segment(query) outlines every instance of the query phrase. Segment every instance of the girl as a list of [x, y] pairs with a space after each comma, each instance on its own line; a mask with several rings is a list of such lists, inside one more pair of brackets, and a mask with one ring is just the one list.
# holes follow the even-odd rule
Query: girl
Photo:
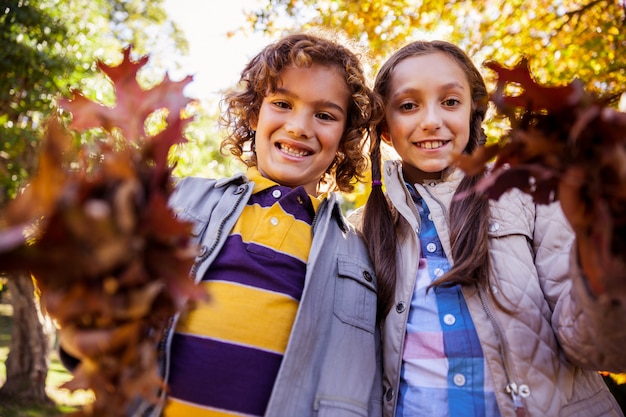
[[[376, 283], [365, 245], [343, 217], [335, 194], [324, 190], [351, 191], [353, 178], [361, 176], [368, 163], [362, 149], [371, 123], [382, 117], [382, 105], [367, 85], [358, 55], [339, 43], [313, 34], [294, 34], [269, 45], [250, 61], [241, 74], [240, 89], [226, 95], [223, 121], [231, 134], [222, 146], [248, 165], [247, 172], [224, 179], [186, 178], [180, 181], [170, 202], [181, 218], [194, 222], [200, 253], [191, 274], [211, 299], [173, 321], [159, 348], [163, 373], [168, 389], [164, 416], [380, 416], [382, 393], [379, 336], [376, 331]], [[134, 415], [160, 416], [162, 403], [152, 408], [141, 405]], [[64, 349], [80, 357], [76, 335], [62, 342]]]
[[[622, 416], [621, 411], [596, 370], [626, 370], [626, 359], [622, 347], [626, 339], [623, 321], [625, 303], [616, 304], [590, 293], [578, 267], [573, 234], [558, 204], [534, 205], [531, 197], [514, 188], [495, 202], [475, 193], [465, 199], [454, 199], [454, 195], [470, 189], [480, 178], [466, 176], [452, 164], [455, 156], [463, 152], [470, 154], [486, 141], [481, 125], [488, 106], [486, 86], [480, 74], [466, 54], [457, 47], [444, 41], [418, 42], [403, 47], [384, 64], [377, 75], [375, 89], [385, 101], [385, 115], [371, 152], [373, 189], [363, 212], [362, 227], [377, 274], [379, 289], [379, 317], [383, 326], [384, 416], [537, 416]], [[392, 146], [402, 160], [386, 161], [381, 174], [381, 140]], [[380, 180], [383, 172], [387, 194], [383, 194]]]

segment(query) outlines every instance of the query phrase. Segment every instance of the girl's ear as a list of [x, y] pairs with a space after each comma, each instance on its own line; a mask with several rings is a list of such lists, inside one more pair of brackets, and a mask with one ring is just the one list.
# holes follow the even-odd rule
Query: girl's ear
[[380, 131], [381, 139], [386, 143], [389, 145], [392, 145], [390, 137], [389, 138], [388, 127], [386, 121], [382, 121], [380, 125]]

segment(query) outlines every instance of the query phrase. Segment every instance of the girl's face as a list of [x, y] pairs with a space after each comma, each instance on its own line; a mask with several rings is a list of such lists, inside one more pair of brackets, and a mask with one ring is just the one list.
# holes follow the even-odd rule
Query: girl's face
[[277, 91], [263, 98], [257, 122], [251, 127], [256, 130], [255, 145], [258, 169], [266, 177], [283, 185], [294, 187], [302, 185], [310, 195], [317, 195], [317, 185], [335, 157], [346, 126], [351, 93], [340, 69], [335, 67], [315, 64], [308, 68], [287, 67], [283, 69]]
[[398, 64], [391, 74], [388, 102], [385, 113], [385, 124], [383, 128], [383, 139], [392, 145], [402, 159], [405, 179], [413, 183], [428, 179], [439, 178], [441, 171], [450, 166], [456, 156], [462, 153], [468, 144], [470, 131], [470, 118], [472, 107], [470, 85], [464, 72], [456, 62], [442, 51], [405, 59]]

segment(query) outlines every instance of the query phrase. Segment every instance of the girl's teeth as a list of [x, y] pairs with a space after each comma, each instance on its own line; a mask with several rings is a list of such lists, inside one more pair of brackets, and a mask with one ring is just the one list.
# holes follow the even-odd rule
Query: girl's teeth
[[444, 145], [444, 141], [430, 141], [426, 142], [423, 142], [417, 143], [417, 146], [420, 147], [427, 149], [435, 149], [440, 147]]

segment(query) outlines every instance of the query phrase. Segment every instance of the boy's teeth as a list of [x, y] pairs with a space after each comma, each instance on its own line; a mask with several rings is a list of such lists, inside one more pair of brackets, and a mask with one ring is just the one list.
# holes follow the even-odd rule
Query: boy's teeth
[[299, 150], [291, 148], [281, 143], [280, 147], [281, 151], [282, 151], [290, 155], [298, 157], [306, 156], [308, 153], [307, 151]]

